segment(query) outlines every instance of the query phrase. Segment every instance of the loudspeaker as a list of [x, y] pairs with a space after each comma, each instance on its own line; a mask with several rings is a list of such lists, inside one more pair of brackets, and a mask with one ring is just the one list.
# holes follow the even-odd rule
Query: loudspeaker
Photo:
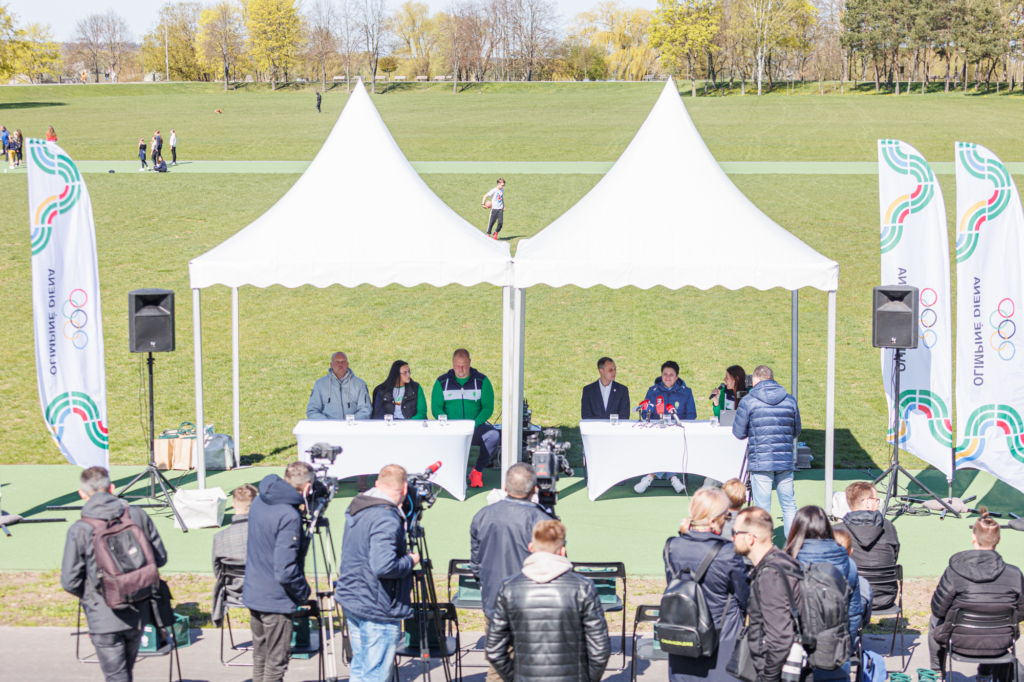
[[919, 291], [916, 287], [906, 286], [882, 286], [873, 288], [873, 311], [872, 330], [873, 346], [877, 348], [914, 349], [918, 348]]
[[140, 289], [128, 292], [129, 341], [130, 353], [170, 352], [175, 350], [174, 291], [159, 289]]

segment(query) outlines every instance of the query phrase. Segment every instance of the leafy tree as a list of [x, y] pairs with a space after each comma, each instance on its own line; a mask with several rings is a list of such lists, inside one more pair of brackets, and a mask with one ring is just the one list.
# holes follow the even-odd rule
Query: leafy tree
[[390, 29], [396, 40], [395, 56], [408, 60], [412, 68], [412, 75], [430, 75], [433, 58], [438, 44], [439, 23], [445, 20], [431, 17], [428, 4], [408, 0], [397, 9], [390, 22]]
[[814, 14], [814, 7], [806, 0], [738, 0], [738, 8], [739, 30], [743, 32], [754, 54], [758, 95], [762, 95], [762, 85], [765, 75], [765, 67], [773, 51], [785, 45], [786, 41], [792, 39], [799, 25], [806, 24], [806, 20], [798, 21], [799, 17]]
[[691, 96], [696, 96], [696, 82], [694, 65], [696, 57], [711, 50], [720, 24], [721, 14], [719, 5], [711, 0], [660, 0], [651, 25], [651, 46], [660, 50], [662, 62], [681, 63], [684, 58], [687, 62], [691, 83]]
[[245, 36], [239, 8], [228, 0], [223, 0], [217, 4], [202, 10], [199, 21], [197, 40], [199, 53], [204, 67], [214, 72], [219, 66], [222, 71], [225, 91], [227, 91], [230, 78], [230, 71], [245, 57]]
[[53, 33], [49, 26], [33, 23], [18, 31], [17, 39], [14, 49], [14, 73], [26, 75], [32, 83], [40, 83], [45, 75], [55, 78], [60, 74], [61, 60], [60, 45], [53, 40]]
[[296, 0], [245, 0], [243, 14], [248, 36], [248, 51], [257, 68], [270, 75], [271, 89], [275, 90], [279, 74], [283, 73], [287, 78], [287, 70], [296, 60], [300, 48], [301, 38], [301, 22]]
[[171, 79], [185, 81], [208, 80], [208, 73], [203, 67], [197, 47], [197, 38], [202, 7], [199, 3], [189, 0], [180, 1], [162, 6], [159, 12], [159, 22], [143, 37], [143, 61], [150, 72], [163, 72], [165, 67]]

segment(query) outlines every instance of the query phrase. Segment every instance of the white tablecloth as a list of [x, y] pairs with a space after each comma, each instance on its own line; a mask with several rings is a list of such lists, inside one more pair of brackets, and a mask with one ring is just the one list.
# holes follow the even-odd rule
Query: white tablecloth
[[637, 476], [658, 472], [692, 473], [723, 481], [740, 475], [747, 442], [735, 438], [728, 427], [711, 427], [708, 421], [682, 422], [686, 426], [641, 427], [639, 421], [620, 421], [614, 426], [605, 420], [584, 420], [579, 423], [586, 457], [589, 496], [592, 501], [618, 482]]
[[329, 475], [338, 478], [377, 474], [386, 464], [399, 464], [412, 473], [420, 473], [437, 460], [443, 464], [432, 480], [459, 500], [465, 500], [467, 481], [467, 465], [474, 426], [473, 420], [450, 420], [443, 426], [437, 421], [413, 420], [396, 420], [389, 426], [385, 421], [358, 421], [351, 425], [344, 421], [324, 420], [303, 420], [298, 422], [292, 433], [297, 437], [299, 460], [309, 462], [307, 451], [313, 444], [324, 442], [344, 449], [329, 469]]

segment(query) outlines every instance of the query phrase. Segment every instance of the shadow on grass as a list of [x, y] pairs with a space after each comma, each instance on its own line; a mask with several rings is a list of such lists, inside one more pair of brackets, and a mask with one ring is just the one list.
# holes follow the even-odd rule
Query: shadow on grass
[[5, 110], [29, 109], [62, 106], [67, 104], [63, 102], [9, 102], [5, 103], [0, 103], [0, 111]]

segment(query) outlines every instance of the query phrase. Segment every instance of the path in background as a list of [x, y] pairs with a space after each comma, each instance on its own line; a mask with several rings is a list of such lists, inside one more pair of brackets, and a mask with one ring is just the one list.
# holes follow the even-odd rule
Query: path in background
[[[641, 497], [632, 492], [632, 483], [613, 488], [595, 502], [589, 502], [584, 479], [579, 476], [560, 480], [561, 498], [556, 511], [568, 527], [568, 556], [577, 561], [623, 561], [630, 575], [663, 575], [661, 550], [666, 539], [677, 534], [679, 520], [687, 514], [688, 498], [667, 488], [654, 487]], [[80, 504], [77, 491], [80, 468], [63, 465], [9, 465], [0, 467], [4, 510], [32, 517], [66, 517], [69, 522], [11, 527], [13, 538], [1, 538], [0, 571], [44, 571], [59, 568], [67, 527], [79, 517], [77, 512], [46, 512], [46, 504]], [[940, 576], [951, 554], [971, 548], [969, 527], [974, 518], [940, 520], [934, 515], [926, 517], [900, 517], [895, 523], [902, 543], [900, 558], [907, 578]], [[500, 485], [499, 471], [487, 469], [484, 489], [467, 490], [467, 500], [460, 503], [444, 492], [423, 518], [436, 575], [445, 574], [450, 559], [469, 559], [469, 526], [473, 515], [486, 504], [486, 493]], [[212, 538], [217, 529], [192, 529], [186, 534], [174, 529], [166, 513], [158, 510], [152, 514], [170, 555], [164, 573], [211, 573]], [[1023, 494], [979, 471], [963, 470], [957, 473], [956, 495], [979, 495], [974, 504], [1003, 512], [1024, 508]], [[228, 494], [241, 483], [256, 483], [272, 472], [283, 476], [283, 467], [261, 467], [208, 473], [208, 488], [220, 487]], [[799, 471], [795, 487], [799, 504], [824, 504], [823, 470]], [[346, 509], [355, 493], [355, 483], [343, 483], [328, 512], [339, 550]], [[999, 551], [1008, 563], [1024, 566], [1024, 535], [1006, 529]], [[924, 471], [922, 483], [944, 494], [947, 486], [940, 471]], [[848, 470], [836, 470], [836, 489], [843, 489], [850, 481], [866, 479], [866, 474]], [[120, 486], [128, 481], [141, 467], [112, 466], [113, 481]], [[780, 509], [775, 504], [776, 542], [781, 543]], [[691, 492], [701, 484], [701, 477], [690, 477]], [[186, 488], [196, 488], [195, 473], [190, 472]], [[178, 472], [168, 472], [173, 482]]]

